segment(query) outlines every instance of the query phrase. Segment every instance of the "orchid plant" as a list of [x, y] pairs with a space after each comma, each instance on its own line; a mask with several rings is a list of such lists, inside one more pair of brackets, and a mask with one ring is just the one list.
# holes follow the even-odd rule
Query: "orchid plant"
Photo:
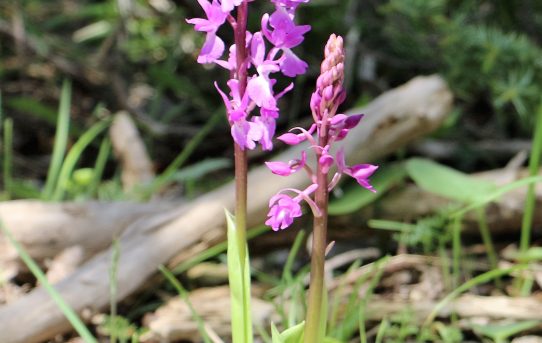
[[[250, 278], [246, 237], [247, 187], [247, 149], [255, 149], [259, 144], [263, 150], [271, 150], [279, 111], [277, 101], [287, 92], [293, 88], [293, 82], [279, 92], [275, 91], [276, 75], [280, 73], [287, 77], [293, 77], [305, 73], [308, 65], [291, 50], [304, 41], [304, 34], [310, 30], [310, 25], [296, 25], [294, 21], [297, 8], [301, 4], [310, 0], [271, 0], [275, 10], [270, 14], [266, 13], [262, 16], [259, 30], [254, 32], [247, 31], [247, 25], [249, 0], [198, 0], [207, 18], [195, 18], [187, 20], [188, 24], [193, 24], [196, 31], [205, 32], [206, 38], [197, 60], [201, 64], [213, 63], [229, 71], [229, 79], [226, 83], [227, 90], [215, 83], [217, 90], [224, 102], [234, 144], [235, 176], [236, 193], [235, 218], [227, 212], [228, 230], [228, 263], [232, 305], [232, 334], [234, 343], [248, 343], [253, 341], [250, 314]], [[232, 27], [234, 40], [228, 49], [227, 57], [223, 58], [226, 47], [224, 42], [218, 35], [219, 30], [226, 22]]]
[[[293, 82], [281, 90], [275, 92], [276, 76], [278, 72], [287, 77], [294, 77], [306, 72], [308, 65], [291, 50], [303, 42], [304, 36], [310, 29], [310, 25], [296, 25], [295, 20], [296, 11], [299, 5], [310, 0], [271, 0], [275, 10], [270, 14], [266, 13], [261, 18], [259, 31], [251, 32], [247, 30], [249, 0], [198, 0], [207, 17], [186, 20], [198, 31], [205, 32], [206, 38], [197, 60], [201, 64], [213, 63], [229, 71], [230, 79], [226, 82], [227, 92], [215, 81], [215, 87], [224, 102], [234, 144], [236, 195], [235, 218], [228, 214], [228, 260], [232, 298], [232, 330], [234, 343], [253, 342], [250, 320], [250, 280], [246, 242], [247, 178], [247, 149], [255, 149], [259, 144], [263, 150], [272, 150], [277, 119], [279, 115], [278, 100], [287, 92], [293, 89]], [[310, 289], [304, 339], [306, 343], [322, 342], [323, 336], [321, 327], [324, 286], [323, 278], [325, 253], [327, 241], [327, 211], [329, 191], [335, 187], [343, 175], [351, 176], [362, 186], [373, 192], [375, 191], [368, 180], [378, 167], [368, 164], [350, 166], [346, 165], [344, 149], [340, 149], [333, 155], [333, 144], [344, 139], [350, 130], [361, 121], [363, 114], [353, 115], [337, 114], [338, 107], [345, 100], [346, 94], [342, 84], [344, 79], [344, 53], [342, 37], [332, 35], [325, 47], [325, 56], [310, 105], [314, 122], [309, 129], [297, 127], [277, 138], [285, 144], [294, 145], [307, 141], [310, 146], [307, 150], [315, 154], [316, 160], [316, 172], [307, 164], [307, 151], [302, 152], [300, 158], [287, 162], [266, 162], [267, 167], [275, 174], [287, 176], [302, 169], [306, 171], [311, 182], [304, 190], [290, 188], [282, 190], [270, 199], [270, 208], [266, 224], [276, 231], [289, 227], [295, 218], [302, 216], [301, 203], [306, 202], [312, 210], [314, 218]], [[218, 36], [218, 30], [227, 22], [233, 30], [234, 43], [229, 46], [227, 58], [222, 58], [226, 49], [224, 41]], [[328, 176], [334, 166], [336, 170], [330, 181]]]
[[[290, 188], [282, 190], [270, 199], [270, 209], [266, 223], [275, 231], [288, 228], [295, 218], [302, 215], [300, 202], [304, 201], [309, 205], [314, 216], [311, 259], [309, 296], [304, 339], [304, 343], [318, 343], [323, 341], [322, 325], [324, 289], [324, 264], [327, 247], [327, 212], [329, 192], [336, 186], [343, 174], [354, 178], [358, 184], [372, 192], [377, 192], [370, 183], [369, 178], [379, 167], [369, 164], [361, 164], [350, 166], [346, 165], [344, 149], [339, 148], [333, 157], [332, 152], [334, 144], [344, 139], [348, 134], [363, 119], [363, 114], [349, 115], [337, 114], [338, 106], [344, 102], [346, 95], [343, 85], [344, 77], [344, 51], [342, 37], [332, 34], [325, 47], [325, 56], [321, 66], [321, 73], [317, 80], [316, 89], [311, 98], [310, 106], [314, 122], [308, 130], [297, 126], [289, 132], [278, 137], [278, 139], [289, 145], [296, 145], [305, 141], [309, 141], [309, 150], [315, 155], [316, 173], [307, 163], [307, 153], [302, 150], [300, 158], [286, 162], [266, 162], [267, 167], [275, 174], [285, 177], [301, 170], [306, 171], [310, 180], [310, 185], [303, 190]], [[336, 170], [330, 180], [329, 175], [333, 166]]]

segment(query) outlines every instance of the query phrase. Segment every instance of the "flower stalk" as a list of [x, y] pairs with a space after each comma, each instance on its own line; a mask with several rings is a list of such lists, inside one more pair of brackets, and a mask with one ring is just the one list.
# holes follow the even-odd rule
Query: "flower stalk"
[[320, 210], [321, 215], [314, 217], [313, 227], [311, 257], [310, 281], [309, 292], [308, 305], [305, 328], [304, 342], [319, 343], [323, 337], [318, 337], [322, 320], [321, 316], [326, 315], [321, 313], [324, 288], [324, 277], [325, 255], [327, 244], [327, 211], [329, 194], [327, 185], [328, 183], [328, 173], [324, 173], [323, 169], [318, 163], [317, 170], [316, 179], [318, 187], [315, 193], [315, 201], [316, 205]]
[[[324, 269], [327, 244], [328, 205], [329, 191], [337, 185], [342, 175], [352, 176], [363, 187], [370, 191], [376, 192], [368, 180], [378, 167], [370, 164], [362, 164], [351, 166], [346, 165], [344, 150], [340, 149], [332, 156], [333, 145], [346, 137], [349, 131], [359, 124], [363, 114], [353, 115], [336, 114], [338, 107], [345, 99], [346, 95], [343, 87], [344, 75], [344, 51], [342, 37], [332, 34], [325, 47], [325, 55], [315, 91], [312, 95], [310, 105], [314, 122], [308, 130], [301, 128], [291, 129], [300, 132], [296, 134], [289, 132], [277, 138], [285, 143], [295, 145], [307, 140], [316, 158], [316, 174], [314, 175], [311, 168], [306, 165], [306, 154], [304, 150], [300, 159], [296, 159], [288, 162], [266, 162], [267, 167], [276, 175], [287, 176], [304, 169], [312, 183], [303, 191], [289, 188], [281, 191], [270, 200], [270, 209], [266, 223], [275, 231], [286, 228], [292, 224], [294, 218], [301, 216], [300, 203], [303, 199], [310, 207], [314, 216], [312, 240], [309, 295], [304, 336], [304, 343], [321, 343], [324, 337], [326, 313], [323, 313], [325, 295], [324, 278]], [[336, 170], [330, 180], [329, 173], [333, 166]], [[294, 197], [290, 197], [285, 192], [298, 194]], [[312, 137], [315, 132], [317, 137]]]
[[[246, 234], [247, 200], [247, 179], [248, 171], [247, 152], [238, 143], [234, 141], [235, 188], [235, 220], [238, 246], [243, 247], [247, 244]], [[237, 20], [234, 26], [234, 36], [236, 51], [236, 73], [230, 70], [230, 76], [232, 79], [237, 78], [239, 86], [239, 92], [242, 99], [247, 88], [247, 66], [246, 61], [247, 57], [246, 44], [246, 29], [248, 18], [248, 4], [247, 0], [243, 0], [237, 9]], [[246, 249], [239, 249], [240, 255], [241, 267], [244, 268], [245, 255]]]
[[[229, 277], [232, 305], [232, 339], [234, 343], [253, 343], [250, 304], [250, 272], [248, 266], [247, 233], [247, 176], [248, 172], [247, 149], [255, 149], [258, 143], [264, 150], [271, 150], [273, 146], [272, 142], [279, 113], [276, 101], [293, 88], [293, 83], [276, 94], [273, 88], [277, 81], [271, 75], [279, 72], [291, 78], [306, 72], [307, 64], [291, 51], [304, 40], [304, 34], [310, 30], [310, 25], [296, 25], [294, 21], [297, 6], [310, 0], [270, 0], [276, 10], [270, 15], [266, 13], [262, 17], [260, 30], [253, 33], [247, 30], [249, 0], [198, 0], [207, 18], [193, 18], [186, 21], [197, 30], [206, 34], [206, 39], [197, 59], [198, 63], [206, 64], [213, 63], [229, 71], [228, 92], [224, 92], [215, 81], [215, 86], [224, 102], [234, 144], [235, 179], [235, 220], [227, 211], [228, 235], [228, 261]], [[229, 55], [226, 59], [222, 59], [226, 46], [224, 42], [217, 34], [221, 26], [227, 22], [233, 28], [234, 43], [228, 49]], [[255, 108], [259, 108], [259, 115], [254, 113]], [[309, 197], [304, 193], [298, 197]]]

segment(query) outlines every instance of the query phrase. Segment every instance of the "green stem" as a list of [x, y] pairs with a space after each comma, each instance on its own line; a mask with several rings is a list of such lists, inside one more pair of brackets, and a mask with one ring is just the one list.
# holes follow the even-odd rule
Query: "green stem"
[[452, 272], [453, 278], [453, 282], [452, 286], [454, 289], [459, 285], [460, 275], [460, 269], [461, 247], [461, 227], [462, 215], [454, 218], [452, 229], [453, 230], [452, 245], [452, 254], [453, 252], [452, 260], [453, 258], [452, 266], [453, 270]]
[[[531, 231], [533, 219], [535, 203], [536, 202], [535, 191], [535, 184], [529, 184], [524, 209], [524, 213], [522, 223], [520, 242], [520, 253], [524, 254], [529, 247], [530, 243]], [[540, 163], [540, 159], [542, 152], [542, 103], [537, 112], [536, 121], [531, 152], [529, 162], [529, 176], [534, 176], [538, 174]]]
[[[239, 247], [245, 246], [246, 242], [246, 223], [247, 201], [247, 174], [248, 172], [246, 151], [234, 142], [235, 177], [236, 193], [235, 222]], [[247, 86], [247, 66], [246, 61], [247, 57], [246, 42], [246, 29], [248, 18], [248, 1], [244, 0], [239, 6], [237, 10], [237, 19], [234, 28], [234, 38], [236, 46], [236, 75], [230, 75], [238, 78], [239, 84], [239, 93], [243, 96]], [[244, 256], [240, 256], [242, 265], [243, 265], [245, 260]], [[241, 247], [240, 251], [242, 255], [246, 254]]]
[[244, 267], [245, 255], [245, 249], [241, 249], [246, 245], [246, 230], [247, 196], [247, 168], [248, 170], [246, 151], [239, 147], [235, 142], [234, 147], [235, 175], [235, 190], [236, 188], [235, 198], [236, 202], [235, 207], [235, 220], [237, 237], [240, 255], [241, 266]]
[[[311, 265], [309, 295], [304, 340], [305, 343], [321, 343], [322, 337], [320, 338], [322, 314], [322, 303], [324, 292], [324, 272], [325, 254], [327, 243], [327, 222], [328, 190], [327, 186], [328, 182], [328, 175], [322, 171], [320, 164], [318, 164], [316, 176], [318, 187], [315, 193], [315, 201], [318, 208], [320, 209], [321, 215], [314, 218], [313, 229], [311, 257]], [[323, 137], [321, 141], [326, 142], [328, 137]], [[321, 157], [317, 154], [317, 160]]]
[[[246, 151], [236, 143], [234, 143], [235, 183], [235, 218], [236, 236], [239, 254], [240, 266], [240, 272], [243, 277], [242, 284], [242, 294], [244, 307], [242, 312], [243, 321], [245, 326], [251, 325], [251, 312], [250, 307], [245, 305], [249, 303], [250, 295], [250, 284], [249, 280], [244, 280], [245, 276], [246, 261], [248, 260], [246, 219], [247, 215], [247, 187], [248, 161]], [[236, 72], [231, 74], [231, 78], [236, 78], [239, 82], [239, 92], [242, 98], [246, 90], [247, 84], [247, 67], [246, 30], [248, 19], [248, 0], [243, 0], [237, 9], [237, 18], [234, 27], [234, 39], [236, 47]], [[249, 327], [245, 332], [244, 338], [244, 342], [233, 342], [236, 343], [252, 343], [251, 333], [253, 328]]]
[[12, 179], [13, 161], [12, 163], [13, 147], [13, 122], [11, 118], [5, 120], [4, 127], [3, 126], [4, 132], [3, 142], [4, 146], [3, 171], [3, 180], [4, 190], [8, 198], [11, 198], [11, 193], [13, 190]]
[[[487, 222], [486, 213], [484, 208], [478, 208], [477, 212], [480, 232], [488, 257], [491, 269], [497, 269], [498, 258], [495, 250], [489, 229]], [[498, 277], [495, 281], [497, 288], [501, 288], [502, 285]]]

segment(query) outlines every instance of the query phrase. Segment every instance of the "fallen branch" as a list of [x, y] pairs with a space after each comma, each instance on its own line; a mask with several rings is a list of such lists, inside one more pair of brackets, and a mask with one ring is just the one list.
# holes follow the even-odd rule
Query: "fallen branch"
[[[173, 258], [181, 251], [204, 241], [209, 244], [224, 236], [223, 208], [233, 209], [233, 185], [228, 184], [199, 198], [193, 202], [162, 214], [144, 217], [126, 226], [120, 240], [120, 258], [118, 266], [118, 301], [136, 291], [156, 270], [157, 266]], [[345, 143], [346, 153], [350, 162], [374, 160], [437, 128], [443, 121], [450, 110], [452, 97], [444, 81], [436, 76], [417, 78], [402, 86], [383, 94], [362, 111], [367, 115], [361, 125], [352, 131]], [[34, 343], [70, 329], [70, 325], [42, 287], [38, 287], [27, 295], [0, 308], [0, 341], [6, 343]], [[88, 309], [100, 310], [109, 304], [109, 284], [107, 277], [112, 253], [107, 250], [98, 254], [56, 285], [57, 289], [67, 302], [78, 312]], [[275, 177], [264, 167], [253, 168], [249, 175], [249, 192], [248, 225], [254, 225], [264, 220], [269, 198], [279, 190], [288, 187], [300, 188], [306, 185], [307, 179], [299, 173], [287, 178]], [[277, 160], [290, 160], [305, 146], [296, 146], [277, 156]], [[14, 230], [13, 226], [6, 224], [7, 228]], [[91, 230], [87, 235], [93, 235]]]

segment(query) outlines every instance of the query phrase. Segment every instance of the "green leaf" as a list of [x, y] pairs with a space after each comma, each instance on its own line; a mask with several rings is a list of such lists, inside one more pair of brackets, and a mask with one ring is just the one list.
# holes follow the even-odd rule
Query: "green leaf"
[[498, 342], [504, 341], [508, 338], [519, 333], [539, 326], [542, 322], [538, 320], [531, 320], [527, 321], [515, 323], [501, 324], [486, 324], [482, 325], [478, 324], [472, 324], [473, 330], [479, 334], [486, 336]]
[[272, 343], [284, 343], [284, 342], [279, 332], [274, 323], [271, 323], [272, 339]]
[[231, 301], [232, 323], [231, 323], [233, 343], [253, 343], [250, 303], [250, 274], [249, 267], [248, 250], [245, 241], [243, 246], [239, 246], [239, 243], [237, 239], [235, 221], [233, 215], [225, 209], [227, 224], [228, 249], [227, 256], [229, 276], [229, 281]]
[[279, 332], [272, 322], [272, 343], [302, 343], [304, 335], [305, 322], [304, 321], [296, 325], [287, 329], [281, 333]]
[[418, 186], [427, 191], [450, 199], [465, 202], [470, 202], [475, 201], [486, 196], [495, 190], [496, 186], [491, 182], [475, 179], [466, 174], [446, 166], [437, 163], [427, 159], [413, 158], [406, 163], [406, 169], [410, 177], [415, 181]]
[[49, 200], [52, 198], [54, 190], [57, 185], [63, 161], [67, 146], [69, 128], [70, 118], [71, 94], [71, 82], [66, 79], [63, 83], [61, 93], [57, 121], [53, 151], [45, 185], [43, 191], [42, 198]]
[[394, 185], [404, 179], [406, 172], [404, 164], [401, 163], [386, 167], [379, 171], [372, 177], [371, 182], [377, 191], [377, 193], [370, 192], [356, 183], [347, 189], [342, 197], [331, 200], [329, 204], [328, 213], [331, 215], [342, 215], [351, 213], [360, 209], [374, 201], [382, 195]]
[[88, 145], [103, 131], [109, 126], [111, 120], [105, 120], [95, 124], [79, 138], [77, 142], [72, 147], [66, 156], [59, 172], [55, 189], [51, 197], [52, 200], [57, 201], [63, 200], [64, 194], [66, 190], [68, 181], [69, 181], [75, 167], [82, 154]]

